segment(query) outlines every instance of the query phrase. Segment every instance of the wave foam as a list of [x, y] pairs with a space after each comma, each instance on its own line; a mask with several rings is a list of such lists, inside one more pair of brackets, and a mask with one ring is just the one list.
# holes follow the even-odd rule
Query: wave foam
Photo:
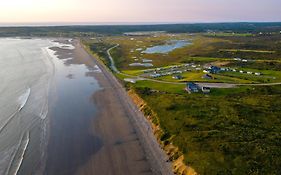
[[10, 116], [4, 123], [0, 128], [0, 132], [1, 134], [2, 130], [4, 130], [4, 129], [8, 124], [14, 117], [18, 112], [17, 110], [16, 112], [15, 112], [11, 115]]
[[71, 44], [65, 44], [57, 42], [55, 42], [53, 41], [52, 43], [54, 47], [59, 47], [57, 48], [63, 49], [74, 50], [75, 48], [76, 47]]
[[94, 72], [101, 73], [102, 72], [100, 68], [96, 65], [93, 67], [96, 69], [92, 71]]
[[31, 92], [31, 90], [32, 89], [28, 88], [25, 93], [18, 98], [18, 101], [20, 105], [19, 107], [19, 111], [22, 110], [22, 109], [25, 105], [27, 102]]
[[46, 103], [42, 108], [41, 112], [40, 112], [39, 116], [43, 121], [45, 119], [48, 113], [48, 101], [46, 101]]
[[9, 164], [9, 166], [5, 174], [8, 175], [8, 174], [17, 175], [18, 172], [22, 164], [24, 157], [26, 151], [30, 140], [29, 132], [28, 132], [22, 136], [17, 149], [14, 154], [12, 159]]
[[0, 125], [0, 134], [2, 131], [16, 115], [16, 113], [17, 115], [19, 111], [21, 111], [27, 102], [29, 98], [31, 91], [31, 90], [32, 89], [28, 88], [25, 93], [21, 95], [18, 99], [19, 106], [17, 110], [18, 111], [16, 111], [8, 117], [8, 118], [4, 123], [1, 127]]
[[30, 140], [29, 133], [30, 132], [28, 132], [25, 137], [22, 141], [21, 146], [19, 151], [21, 151], [19, 157], [20, 158], [16, 161], [16, 165], [15, 170], [13, 174], [16, 175], [17, 175], [18, 172], [20, 168], [23, 161], [24, 156], [28, 146]]

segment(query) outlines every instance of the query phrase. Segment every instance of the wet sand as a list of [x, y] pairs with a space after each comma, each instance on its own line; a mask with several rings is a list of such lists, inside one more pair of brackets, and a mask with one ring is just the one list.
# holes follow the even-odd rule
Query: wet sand
[[[166, 162], [167, 157], [161, 149], [153, 135], [151, 128], [141, 112], [140, 113], [128, 96], [125, 90], [112, 74], [102, 65], [98, 61], [88, 54], [80, 44], [78, 40], [74, 40], [75, 50], [70, 50], [55, 48], [51, 48], [57, 51], [60, 59], [68, 58], [70, 55], [76, 59], [67, 60], [64, 64], [85, 64], [91, 71], [84, 76], [93, 76], [98, 82], [101, 89], [89, 96], [89, 103], [94, 104], [96, 110], [91, 110], [74, 101], [70, 104], [75, 106], [77, 113], [67, 113], [67, 102], [62, 108], [52, 113], [57, 116], [50, 116], [50, 125], [49, 142], [47, 150], [47, 161], [44, 174], [52, 175], [54, 174], [59, 175], [63, 174], [68, 175], [74, 174], [81, 175], [90, 175], [94, 174], [101, 175], [107, 175], [158, 174], [172, 174], [170, 164]], [[71, 77], [75, 78], [75, 75], [68, 75]], [[99, 70], [96, 70], [98, 64]]]

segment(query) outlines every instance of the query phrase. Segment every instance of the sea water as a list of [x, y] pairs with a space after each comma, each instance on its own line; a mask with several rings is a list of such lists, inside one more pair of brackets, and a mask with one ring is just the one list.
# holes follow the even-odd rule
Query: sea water
[[[49, 56], [44, 52], [44, 48], [48, 48], [51, 44], [50, 40], [34, 39], [2, 38], [0, 40], [0, 174], [17, 174], [20, 167], [29, 144], [31, 135], [35, 136], [36, 142], [40, 143], [40, 137], [44, 124], [44, 119], [48, 111], [48, 98], [49, 84], [52, 77], [53, 67]], [[34, 147], [34, 153], [42, 152], [39, 143], [38, 146]], [[39, 128], [42, 130], [36, 134], [32, 133]]]
[[[82, 65], [78, 65], [72, 66], [64, 64], [64, 60], [59, 60], [53, 51], [49, 49], [52, 47], [57, 47], [65, 49], [74, 49], [74, 46], [70, 44], [60, 44], [50, 39], [40, 39], [0, 38], [0, 175], [13, 174], [36, 174], [35, 170], [40, 168], [46, 155], [47, 134], [49, 118], [47, 117], [50, 109], [50, 90], [53, 83], [58, 80], [57, 87], [65, 88], [60, 93], [65, 92], [73, 86], [64, 87], [65, 83], [71, 85], [76, 85], [78, 91], [79, 86], [76, 81], [70, 81], [67, 75], [71, 69], [78, 81], [85, 81], [93, 83], [93, 77], [89, 78], [85, 77], [88, 70], [86, 66]], [[95, 88], [89, 85], [87, 91], [82, 92], [92, 93]], [[80, 76], [85, 78], [79, 80]], [[81, 87], [84, 82], [80, 82]]]

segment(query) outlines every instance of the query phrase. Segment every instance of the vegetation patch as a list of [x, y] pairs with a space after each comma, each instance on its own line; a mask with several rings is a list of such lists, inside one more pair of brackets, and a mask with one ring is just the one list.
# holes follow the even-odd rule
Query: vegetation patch
[[162, 138], [162, 141], [167, 140], [180, 148], [180, 150], [184, 155], [186, 164], [191, 166], [200, 174], [279, 174], [281, 165], [280, 130], [281, 126], [280, 111], [280, 107], [281, 103], [277, 102], [280, 97], [281, 87], [264, 87], [252, 88], [221, 90], [216, 90], [213, 95], [209, 96], [193, 94], [191, 95], [177, 95], [170, 93], [155, 92], [152, 94], [140, 93], [141, 96], [158, 115], [161, 128], [165, 133]]
[[258, 50], [253, 50], [239, 49], [221, 49], [218, 51], [225, 52], [247, 52], [262, 53], [267, 53], [272, 54], [270, 53], [274, 53], [277, 51], [272, 51]]

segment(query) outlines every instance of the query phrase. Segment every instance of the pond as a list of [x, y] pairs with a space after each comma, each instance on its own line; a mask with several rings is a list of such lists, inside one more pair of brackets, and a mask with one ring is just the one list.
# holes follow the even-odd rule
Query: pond
[[142, 53], [152, 54], [157, 53], [161, 53], [163, 54], [168, 53], [176, 49], [184, 47], [188, 45], [191, 45], [192, 43], [191, 41], [181, 40], [173, 40], [171, 41], [170, 41], [166, 44], [165, 45], [161, 45], [155, 46], [148, 48], [144, 51]]

